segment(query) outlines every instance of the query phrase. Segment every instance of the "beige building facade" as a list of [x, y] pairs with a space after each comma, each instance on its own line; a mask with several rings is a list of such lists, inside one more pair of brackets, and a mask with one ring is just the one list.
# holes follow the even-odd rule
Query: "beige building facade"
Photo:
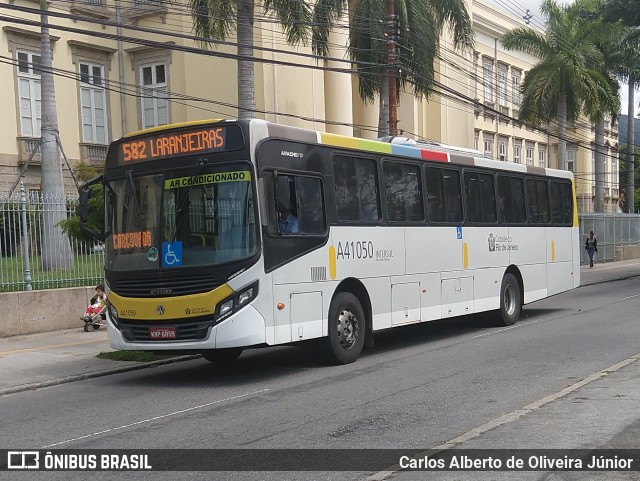
[[[74, 0], [52, 4], [50, 22], [60, 142], [71, 165], [81, 162], [101, 166], [109, 142], [128, 132], [169, 123], [214, 118], [233, 118], [237, 116], [236, 48], [234, 39], [206, 50], [193, 37], [188, 4], [153, 0]], [[403, 136], [474, 149], [491, 158], [543, 167], [556, 167], [556, 141], [551, 128], [549, 133], [529, 129], [515, 121], [520, 102], [518, 88], [536, 59], [524, 54], [504, 51], [498, 39], [504, 32], [525, 22], [479, 0], [468, 0], [476, 36], [475, 52], [455, 51], [449, 37], [443, 36], [436, 68], [437, 87], [428, 100], [416, 98], [410, 90], [401, 92], [398, 109], [399, 129]], [[258, 116], [270, 121], [346, 135], [373, 138], [377, 137], [378, 104], [365, 104], [358, 96], [357, 80], [350, 73], [345, 59], [346, 29], [336, 29], [331, 35], [330, 62], [317, 63], [308, 46], [289, 47], [275, 22], [264, 21], [255, 23], [255, 85]], [[38, 2], [33, 0], [16, 0], [8, 5], [28, 10], [0, 10], [25, 21], [0, 21], [0, 85], [4, 86], [3, 114], [0, 118], [0, 193], [9, 190], [38, 144], [40, 132], [40, 75], [37, 68], [40, 48]], [[582, 210], [589, 211], [593, 201], [593, 157], [590, 148], [594, 136], [590, 125], [584, 120], [569, 131], [568, 161], [576, 176], [577, 193]], [[608, 135], [606, 204], [609, 211], [617, 207], [617, 133], [614, 128]], [[36, 152], [24, 173], [28, 190], [39, 190], [40, 158]], [[67, 166], [63, 167], [68, 192], [74, 189]], [[122, 18], [122, 29], [116, 29], [116, 18]]]

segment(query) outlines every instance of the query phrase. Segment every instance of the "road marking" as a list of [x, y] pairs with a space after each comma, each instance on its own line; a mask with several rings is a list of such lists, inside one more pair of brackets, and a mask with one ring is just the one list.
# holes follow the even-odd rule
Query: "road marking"
[[124, 429], [157, 420], [162, 419], [192, 411], [214, 405], [242, 398], [263, 393], [269, 391], [269, 389], [261, 389], [263, 390], [256, 391], [218, 400], [184, 409], [153, 417], [139, 421], [93, 433], [59, 442], [45, 446], [39, 449], [46, 449], [54, 447], [99, 435]]
[[[615, 372], [630, 364], [640, 360], [640, 353], [639, 353], [598, 372], [593, 374], [555, 393], [538, 400], [512, 412], [496, 418], [440, 445], [434, 447], [426, 451], [414, 454], [409, 456], [416, 459], [425, 457], [427, 455], [433, 455], [433, 451], [445, 451], [457, 447], [470, 440], [476, 438], [493, 429], [518, 419], [530, 413], [579, 389], [584, 386]], [[400, 466], [398, 464], [387, 467], [383, 470], [367, 477], [362, 481], [381, 481], [390, 477], [401, 470]]]
[[640, 296], [640, 294], [636, 294], [638, 295], [634, 295], [623, 298], [618, 301], [618, 302], [634, 298]]
[[0, 357], [2, 357], [23, 352], [30, 352], [42, 350], [55, 349], [57, 348], [74, 346], [102, 342], [106, 342], [108, 338], [104, 337], [106, 338], [92, 340], [72, 342], [70, 343], [54, 344], [50, 345], [33, 347], [0, 352]]

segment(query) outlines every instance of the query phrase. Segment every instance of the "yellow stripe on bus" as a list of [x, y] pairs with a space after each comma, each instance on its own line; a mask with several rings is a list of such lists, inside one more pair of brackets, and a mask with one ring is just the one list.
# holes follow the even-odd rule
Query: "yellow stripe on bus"
[[336, 257], [336, 251], [334, 246], [330, 246], [328, 251], [329, 257], [329, 271], [330, 277], [333, 281], [335, 279], [337, 274]]
[[551, 261], [554, 262], [555, 262], [555, 243], [552, 239], [551, 244]]
[[468, 244], [465, 242], [463, 242], [463, 265], [464, 269], [467, 269], [468, 267]]
[[573, 204], [573, 227], [579, 227], [578, 214], [576, 199], [576, 192], [574, 180], [573, 178], [571, 181], [572, 188]]
[[150, 321], [174, 319], [183, 319], [213, 314], [218, 303], [233, 294], [233, 289], [226, 283], [211, 291], [203, 293], [181, 296], [150, 298], [132, 298], [120, 296], [112, 291], [109, 295], [109, 301], [117, 310], [119, 317], [129, 319], [146, 320]]

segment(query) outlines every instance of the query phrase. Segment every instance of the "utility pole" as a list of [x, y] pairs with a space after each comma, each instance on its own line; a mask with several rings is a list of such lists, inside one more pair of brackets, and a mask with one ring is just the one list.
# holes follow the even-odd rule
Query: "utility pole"
[[73, 260], [69, 240], [63, 233], [59, 223], [67, 217], [61, 164], [58, 146], [58, 129], [57, 112], [52, 64], [52, 57], [50, 36], [48, 27], [47, 0], [40, 0], [41, 16], [41, 65], [33, 67], [40, 70], [41, 86], [41, 189], [42, 197], [45, 207], [42, 216], [42, 227], [43, 238], [41, 248], [43, 270], [68, 269], [73, 267]]
[[397, 31], [396, 18], [394, 8], [394, 0], [387, 0], [387, 29], [388, 33], [387, 40], [388, 85], [389, 113], [389, 135], [393, 137], [397, 136], [397, 102], [396, 79], [397, 53]]

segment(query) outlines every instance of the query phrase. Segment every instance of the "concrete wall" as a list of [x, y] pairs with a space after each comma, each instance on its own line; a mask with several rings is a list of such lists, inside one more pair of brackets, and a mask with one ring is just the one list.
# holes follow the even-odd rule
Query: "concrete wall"
[[46, 290], [0, 293], [0, 338], [19, 335], [53, 331], [77, 327], [82, 328], [85, 324], [80, 318], [83, 314], [91, 298], [95, 293], [94, 287], [81, 287], [79, 288], [67, 288]]

